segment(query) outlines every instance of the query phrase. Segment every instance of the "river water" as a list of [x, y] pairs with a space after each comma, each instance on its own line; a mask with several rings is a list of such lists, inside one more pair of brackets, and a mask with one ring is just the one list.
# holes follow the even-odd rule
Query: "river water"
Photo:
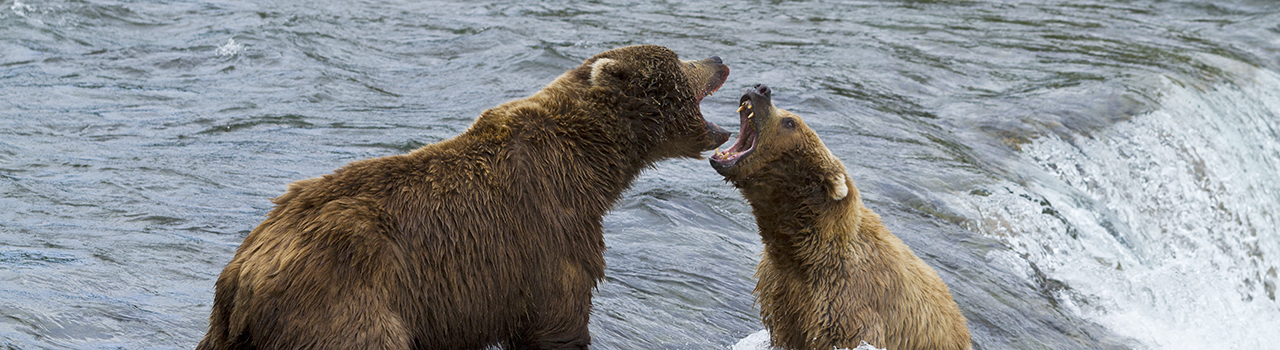
[[[569, 2], [215, 1], [0, 0], [0, 346], [10, 349], [193, 348], [207, 327], [215, 277], [289, 182], [322, 175], [355, 160], [401, 153], [457, 135], [484, 109], [529, 94], [598, 51], [641, 43], [669, 46], [687, 59], [719, 55], [734, 70], [721, 92], [703, 101], [704, 115], [727, 129], [737, 130], [736, 100], [743, 87], [770, 84], [776, 104], [802, 116], [846, 164], [870, 207], [948, 283], [968, 320], [978, 349], [1264, 349], [1280, 344], [1280, 302], [1276, 302], [1280, 249], [1280, 6], [1271, 0], [1189, 1], [1008, 0], [974, 1]], [[644, 173], [605, 220], [607, 278], [598, 288], [591, 326], [595, 349], [725, 349], [762, 328], [750, 294], [761, 245], [747, 203], [702, 160], [671, 160]]]

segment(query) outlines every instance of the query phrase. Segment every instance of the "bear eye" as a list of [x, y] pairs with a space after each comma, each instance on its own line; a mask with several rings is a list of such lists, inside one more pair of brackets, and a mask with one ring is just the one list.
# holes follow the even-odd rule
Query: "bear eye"
[[794, 129], [795, 127], [795, 122], [792, 118], [787, 118], [782, 120], [782, 122], [781, 122], [783, 126], [789, 129]]

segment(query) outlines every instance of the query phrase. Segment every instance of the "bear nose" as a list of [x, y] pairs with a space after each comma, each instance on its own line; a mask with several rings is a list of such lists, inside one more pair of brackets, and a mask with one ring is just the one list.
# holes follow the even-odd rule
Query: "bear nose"
[[717, 64], [723, 64], [722, 60], [720, 57], [716, 56], [712, 56], [708, 58], [714, 63]]
[[762, 84], [756, 84], [754, 87], [755, 92], [765, 97], [771, 98], [771, 91], [766, 85]]

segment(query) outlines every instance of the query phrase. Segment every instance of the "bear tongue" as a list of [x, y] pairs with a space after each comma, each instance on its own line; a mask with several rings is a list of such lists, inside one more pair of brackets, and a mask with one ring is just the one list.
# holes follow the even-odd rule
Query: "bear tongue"
[[750, 99], [742, 103], [738, 110], [740, 117], [740, 130], [737, 141], [729, 150], [739, 153], [744, 152], [755, 147], [756, 131], [754, 125], [754, 109]]
[[754, 113], [752, 110], [750, 102], [746, 101], [739, 109], [741, 122], [741, 126], [738, 138], [735, 143], [727, 151], [721, 151], [717, 149], [712, 158], [724, 164], [733, 162], [750, 151], [754, 149], [757, 135], [753, 123], [752, 125]]

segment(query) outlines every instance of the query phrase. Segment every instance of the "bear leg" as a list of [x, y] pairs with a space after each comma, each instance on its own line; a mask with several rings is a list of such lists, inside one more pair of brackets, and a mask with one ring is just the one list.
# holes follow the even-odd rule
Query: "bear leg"
[[532, 306], [532, 315], [523, 336], [512, 340], [508, 349], [587, 349], [591, 339], [588, 329], [592, 292], [596, 281], [584, 264], [575, 263], [570, 259], [564, 259], [547, 270], [560, 272], [551, 277], [559, 283], [546, 283], [541, 293], [547, 297], [535, 298], [537, 305]]
[[536, 317], [526, 332], [527, 336], [522, 339], [514, 339], [509, 349], [587, 349], [591, 341], [588, 327], [591, 302], [589, 289], [583, 288], [588, 291], [585, 295], [569, 294], [568, 298], [555, 302], [547, 302], [537, 307]]

